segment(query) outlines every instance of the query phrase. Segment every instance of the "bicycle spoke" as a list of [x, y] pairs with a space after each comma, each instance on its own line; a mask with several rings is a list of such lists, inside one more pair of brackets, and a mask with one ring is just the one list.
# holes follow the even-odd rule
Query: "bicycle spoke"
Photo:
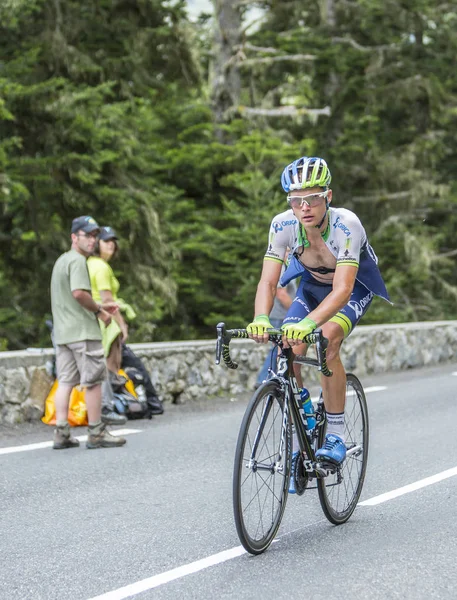
[[324, 512], [331, 522], [338, 524], [344, 522], [350, 517], [356, 506], [362, 487], [365, 474], [368, 448], [368, 418], [365, 398], [361, 384], [353, 375], [348, 375], [347, 381], [345, 415], [345, 432], [346, 444], [349, 449], [356, 446], [361, 450], [356, 456], [350, 453], [340, 468], [340, 472], [328, 476], [318, 482], [319, 495]]
[[283, 392], [276, 382], [269, 382], [262, 386], [254, 396], [247, 410], [240, 432], [236, 456], [234, 479], [234, 498], [235, 520], [240, 539], [247, 550], [256, 554], [266, 549], [273, 539], [281, 520], [287, 497], [290, 455], [290, 423], [287, 427], [286, 443], [280, 460], [279, 456], [283, 426]]

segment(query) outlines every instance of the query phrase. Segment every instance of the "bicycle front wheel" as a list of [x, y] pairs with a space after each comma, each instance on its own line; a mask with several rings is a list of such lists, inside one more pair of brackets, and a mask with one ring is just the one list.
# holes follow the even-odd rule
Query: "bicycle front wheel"
[[[365, 476], [368, 456], [369, 432], [368, 412], [365, 394], [361, 382], [352, 374], [347, 374], [345, 414], [345, 435], [347, 451], [347, 457], [340, 468], [333, 474], [318, 480], [318, 490], [320, 502], [325, 515], [331, 523], [338, 525], [346, 522], [354, 511], [361, 493]], [[325, 427], [322, 427], [319, 438], [319, 448], [324, 443], [325, 433]]]
[[284, 420], [284, 395], [279, 383], [275, 381], [268, 381], [260, 386], [249, 403], [241, 425], [235, 456], [233, 483], [233, 501], [235, 522], [239, 538], [245, 549], [252, 554], [259, 554], [265, 551], [273, 540], [279, 528], [287, 500], [290, 474], [292, 437], [290, 416]]

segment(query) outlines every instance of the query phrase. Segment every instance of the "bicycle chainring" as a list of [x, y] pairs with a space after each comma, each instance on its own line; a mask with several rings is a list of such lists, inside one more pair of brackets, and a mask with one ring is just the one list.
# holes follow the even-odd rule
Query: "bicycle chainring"
[[305, 491], [307, 487], [308, 483], [308, 475], [304, 469], [303, 460], [302, 456], [299, 459], [295, 461], [295, 468], [292, 474], [295, 480], [295, 490], [297, 495], [301, 496]]

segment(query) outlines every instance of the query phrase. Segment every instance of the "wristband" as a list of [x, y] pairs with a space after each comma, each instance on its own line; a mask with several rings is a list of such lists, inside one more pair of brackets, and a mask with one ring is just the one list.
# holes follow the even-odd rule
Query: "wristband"
[[98, 308], [94, 313], [96, 317], [102, 310], [102, 307], [99, 305], [98, 304]]

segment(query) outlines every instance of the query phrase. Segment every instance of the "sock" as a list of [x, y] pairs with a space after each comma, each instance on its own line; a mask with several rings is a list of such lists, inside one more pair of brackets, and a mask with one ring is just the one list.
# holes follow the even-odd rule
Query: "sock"
[[332, 413], [326, 412], [327, 424], [327, 432], [326, 430], [327, 435], [332, 434], [337, 436], [342, 439], [343, 442], [345, 442], [344, 431], [344, 412], [340, 413]]
[[69, 426], [68, 421], [69, 420], [57, 420], [56, 423], [56, 427], [61, 428], [65, 428]]

